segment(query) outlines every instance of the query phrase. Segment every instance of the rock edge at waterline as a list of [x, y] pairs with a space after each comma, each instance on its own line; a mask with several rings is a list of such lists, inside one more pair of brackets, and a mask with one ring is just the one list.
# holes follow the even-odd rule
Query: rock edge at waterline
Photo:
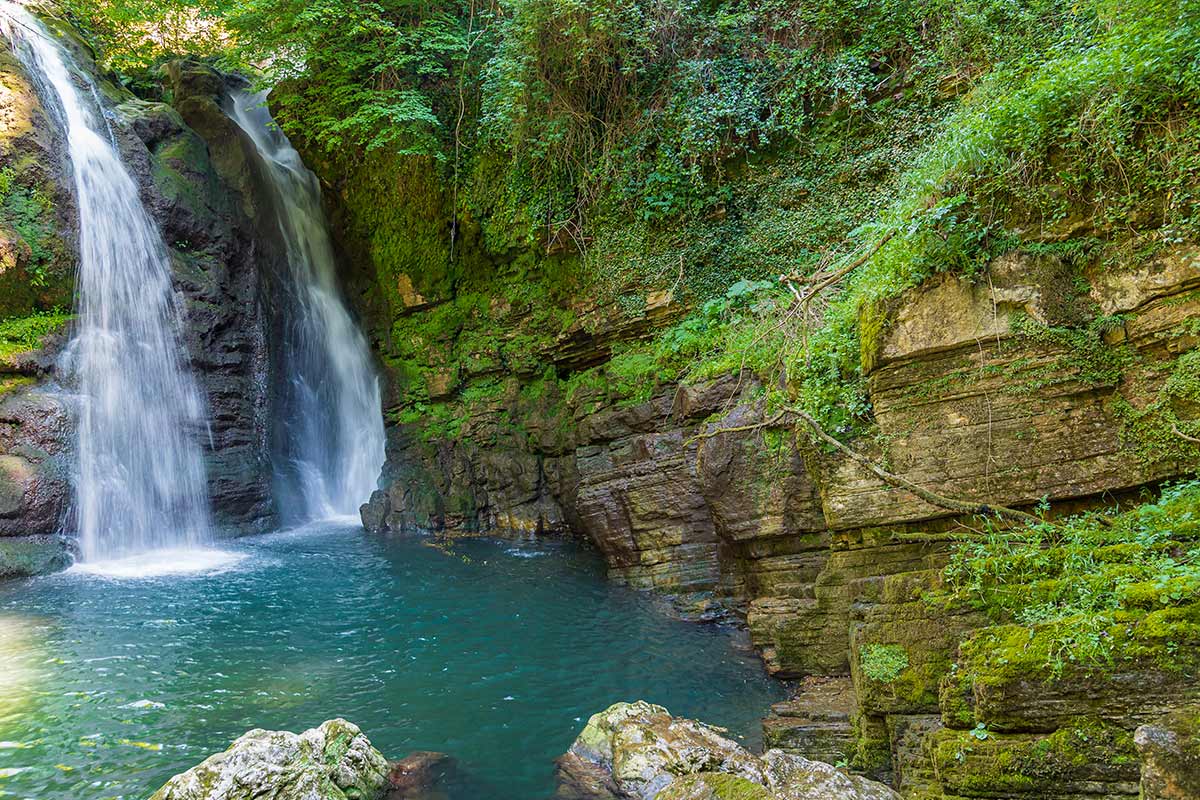
[[388, 790], [388, 762], [354, 723], [338, 718], [299, 734], [283, 731], [252, 730], [239, 738], [225, 751], [211, 756], [197, 766], [172, 778], [152, 796], [150, 800], [251, 800], [265, 798], [273, 800], [380, 800]]

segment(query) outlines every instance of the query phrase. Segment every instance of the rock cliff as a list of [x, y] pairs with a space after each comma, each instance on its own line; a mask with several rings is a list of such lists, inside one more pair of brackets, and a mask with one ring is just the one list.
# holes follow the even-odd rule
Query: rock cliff
[[[745, 620], [769, 670], [784, 678], [820, 678], [766, 720], [768, 741], [792, 753], [847, 763], [916, 797], [1137, 797], [1140, 774], [1133, 730], [1198, 701], [1200, 685], [1182, 652], [1195, 637], [1192, 605], [1131, 622], [1112, 667], [1049, 671], [1046, 656], [1051, 630], [999, 625], [970, 603], [930, 600], [943, 592], [948, 553], [970, 520], [883, 482], [851, 460], [814, 445], [805, 432], [767, 411], [761, 387], [750, 373], [732, 373], [704, 383], [659, 386], [646, 400], [617, 391], [600, 366], [601, 379], [567, 394], [529, 391], [529, 378], [502, 376], [487, 397], [446, 393], [461, 412], [461, 426], [449, 436], [421, 420], [395, 425], [391, 432], [387, 485], [362, 509], [365, 527], [377, 531], [426, 528], [518, 534], [570, 531], [601, 550], [615, 580], [680, 596], [680, 607], [703, 618], [731, 612]], [[1087, 272], [1083, 281], [1055, 258], [1009, 253], [974, 280], [941, 274], [882, 308], [864, 309], [877, 336], [864, 342], [864, 369], [874, 410], [872, 431], [854, 445], [904, 479], [956, 499], [1068, 514], [1110, 503], [1198, 469], [1200, 450], [1154, 413], [1167, 406], [1176, 420], [1194, 421], [1200, 413], [1195, 383], [1200, 307], [1200, 251], [1183, 244], [1125, 269]], [[895, 674], [880, 673], [876, 660], [897, 659]]]

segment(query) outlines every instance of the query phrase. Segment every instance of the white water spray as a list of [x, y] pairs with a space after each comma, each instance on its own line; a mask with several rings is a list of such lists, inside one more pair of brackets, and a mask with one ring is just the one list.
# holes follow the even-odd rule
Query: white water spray
[[333, 249], [321, 201], [319, 182], [268, 114], [264, 95], [237, 91], [231, 94], [230, 116], [252, 140], [262, 160], [273, 197], [274, 212], [287, 253], [289, 270], [283, 281], [290, 300], [283, 338], [280, 368], [286, 382], [275, 412], [283, 425], [281, 501], [294, 494], [302, 507], [302, 520], [354, 514], [375, 488], [384, 460], [384, 433], [379, 382], [371, 363], [366, 339], [352, 320], [338, 290]]
[[67, 144], [79, 214], [79, 261], [76, 294], [76, 334], [64, 357], [65, 370], [77, 382], [80, 395], [76, 468], [74, 479], [76, 519], [84, 562], [123, 557], [158, 549], [194, 546], [210, 538], [210, 525], [204, 465], [198, 435], [205, 427], [205, 407], [199, 391], [183, 361], [166, 248], [117, 152], [94, 87], [67, 52], [35, 17], [15, 2], [0, 0], [0, 24], [16, 55], [37, 86], [42, 102], [62, 131]]

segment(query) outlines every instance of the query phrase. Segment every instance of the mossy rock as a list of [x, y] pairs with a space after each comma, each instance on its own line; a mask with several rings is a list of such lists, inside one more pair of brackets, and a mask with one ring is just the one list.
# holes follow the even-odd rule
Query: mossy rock
[[154, 794], [150, 800], [250, 800], [266, 796], [279, 800], [306, 800], [317, 797], [327, 800], [381, 800], [388, 786], [388, 763], [356, 726], [342, 719], [334, 719], [298, 735], [282, 731], [253, 730], [236, 740], [228, 750], [211, 756], [199, 765], [173, 778]]
[[969, 731], [942, 730], [934, 734], [929, 745], [943, 789], [949, 794], [967, 797], [1058, 797], [1093, 791], [1096, 786], [1107, 786], [1107, 793], [1118, 795], [1136, 788], [1139, 773], [1138, 760], [1131, 732], [1095, 719], [1081, 719], [1048, 735], [995, 733], [982, 728]]
[[738, 776], [719, 773], [702, 773], [678, 778], [657, 794], [655, 800], [776, 800], [776, 796], [763, 786]]
[[[1200, 683], [1194, 677], [1200, 666], [1200, 602], [1143, 611], [1120, 612], [1102, 619], [1098, 630], [1093, 620], [1071, 618], [1033, 626], [1002, 625], [986, 628], [970, 636], [961, 646], [956, 689], [943, 688], [943, 698], [969, 698], [976, 719], [992, 729], [1014, 731], [1044, 731], [1054, 729], [1071, 717], [1083, 713], [1101, 713], [1110, 718], [1148, 719], [1190, 700], [1200, 702]], [[1107, 656], [1102, 662], [1075, 658], [1062, 643], [1071, 641], [1083, 631], [1092, 631], [1105, 642]]]
[[[33, 536], [0, 536], [0, 578], [40, 575], [58, 571], [67, 568], [74, 560], [76, 549], [75, 542], [65, 537], [56, 535], [37, 535]], [[3, 491], [3, 476], [0, 476], [0, 492]]]
[[55, 312], [48, 312], [0, 320], [0, 368], [16, 366], [16, 357], [38, 350], [45, 345], [47, 338], [62, 333], [73, 319], [73, 315]]

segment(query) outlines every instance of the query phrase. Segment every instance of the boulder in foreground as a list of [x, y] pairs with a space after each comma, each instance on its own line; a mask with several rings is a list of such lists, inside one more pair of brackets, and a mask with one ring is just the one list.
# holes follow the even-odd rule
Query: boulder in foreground
[[197, 766], [172, 778], [150, 800], [379, 800], [387, 792], [389, 764], [355, 725], [343, 719], [333, 719], [300, 734], [283, 731], [252, 730], [238, 739], [225, 751], [211, 756]]
[[638, 800], [900, 800], [900, 796], [886, 785], [842, 772], [830, 765], [771, 749], [760, 758], [722, 735], [723, 731], [696, 721], [674, 717], [663, 707], [640, 701], [632, 703], [619, 703], [593, 716], [559, 764], [559, 797], [574, 800], [606, 800], [610, 798], [632, 798]]

